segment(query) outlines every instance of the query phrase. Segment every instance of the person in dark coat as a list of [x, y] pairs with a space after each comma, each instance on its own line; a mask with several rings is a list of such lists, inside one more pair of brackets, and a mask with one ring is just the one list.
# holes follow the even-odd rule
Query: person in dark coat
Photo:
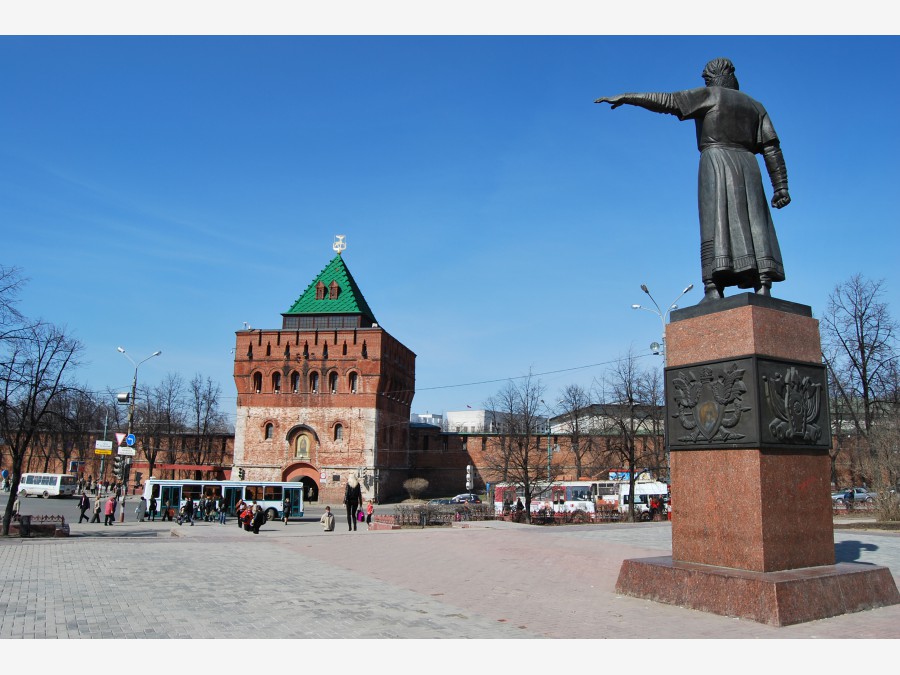
[[193, 499], [189, 496], [186, 500], [183, 508], [185, 520], [189, 521], [191, 526], [195, 525], [194, 524], [194, 515], [195, 507]]
[[252, 530], [254, 534], [259, 534], [260, 527], [266, 522], [267, 518], [266, 513], [261, 507], [257, 506], [254, 514], [252, 520]]
[[84, 492], [82, 491], [81, 495], [80, 495], [78, 507], [80, 512], [79, 525], [82, 521], [82, 519], [86, 520], [90, 523], [90, 518], [85, 514], [90, 508], [90, 500]]
[[355, 474], [350, 476], [345, 490], [344, 503], [346, 507], [348, 526], [348, 531], [356, 531], [357, 527], [357, 512], [362, 502], [361, 486]]

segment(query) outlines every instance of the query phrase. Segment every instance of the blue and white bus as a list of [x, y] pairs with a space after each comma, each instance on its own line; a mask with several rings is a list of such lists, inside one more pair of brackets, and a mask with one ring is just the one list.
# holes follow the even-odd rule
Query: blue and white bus
[[167, 480], [151, 478], [145, 481], [143, 497], [149, 505], [151, 496], [156, 498], [159, 512], [162, 513], [167, 501], [176, 514], [190, 496], [196, 505], [200, 499], [211, 497], [215, 499], [224, 496], [227, 516], [236, 516], [235, 507], [242, 500], [251, 504], [255, 501], [265, 512], [269, 521], [283, 518], [284, 498], [289, 498], [289, 507], [288, 518], [300, 518], [304, 515], [302, 482], [226, 481], [202, 480]]

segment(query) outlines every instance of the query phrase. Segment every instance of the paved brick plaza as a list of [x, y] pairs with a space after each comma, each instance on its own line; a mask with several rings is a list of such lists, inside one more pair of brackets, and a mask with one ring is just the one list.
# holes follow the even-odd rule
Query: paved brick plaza
[[[541, 527], [503, 523], [472, 523], [470, 527], [348, 533], [338, 518], [338, 531], [325, 534], [316, 522], [271, 523], [258, 536], [240, 531], [232, 519], [227, 526], [200, 522], [194, 527], [132, 521], [109, 528], [95, 525], [73, 525], [71, 539], [0, 539], [0, 638], [221, 638], [266, 637], [283, 638], [737, 638], [900, 638], [900, 605], [783, 628], [698, 612], [616, 595], [614, 586], [622, 559], [670, 553], [672, 528], [666, 523]], [[900, 534], [839, 530], [834, 534], [839, 559], [887, 565], [900, 578]]]

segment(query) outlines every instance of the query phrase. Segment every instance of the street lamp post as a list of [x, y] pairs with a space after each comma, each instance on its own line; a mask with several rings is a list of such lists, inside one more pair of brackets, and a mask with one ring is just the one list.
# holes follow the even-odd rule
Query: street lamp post
[[[662, 330], [662, 345], [655, 342], [651, 344], [651, 348], [655, 354], [662, 354], [664, 368], [667, 364], [667, 358], [665, 340], [666, 322], [671, 312], [676, 309], [678, 300], [693, 288], [693, 284], [689, 284], [669, 306], [663, 311], [656, 302], [649, 290], [646, 284], [641, 284], [641, 290], [647, 294], [650, 298], [654, 305], [655, 309], [644, 307], [639, 304], [633, 304], [632, 309], [642, 309], [655, 314], [660, 318]], [[668, 449], [667, 429], [665, 425], [663, 427], [664, 447]], [[666, 465], [670, 466], [669, 454], [666, 450]]]
[[[117, 351], [121, 353], [134, 367], [134, 374], [131, 393], [127, 426], [127, 435], [133, 434], [133, 426], [135, 410], [135, 403], [137, 380], [139, 366], [148, 360], [161, 354], [159, 350], [137, 363], [132, 359], [123, 347], [117, 347]], [[124, 496], [127, 489], [127, 484], [123, 484], [123, 501], [120, 522], [124, 522], [125, 517]], [[123, 476], [123, 483], [127, 482], [127, 474]]]
[[659, 306], [651, 294], [646, 284], [641, 284], [641, 290], [646, 293], [653, 303], [655, 309], [645, 307], [639, 304], [633, 304], [631, 309], [641, 309], [657, 315], [661, 321], [662, 333], [661, 338], [662, 344], [654, 342], [650, 345], [655, 354], [661, 353], [666, 365], [665, 336], [665, 329], [668, 318], [671, 312], [676, 309], [678, 300], [693, 288], [693, 284], [689, 284], [669, 306], [663, 311]]

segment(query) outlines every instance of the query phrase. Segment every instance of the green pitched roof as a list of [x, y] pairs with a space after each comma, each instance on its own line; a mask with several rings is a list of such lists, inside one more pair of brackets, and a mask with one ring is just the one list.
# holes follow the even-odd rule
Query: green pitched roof
[[[335, 256], [311, 283], [285, 315], [354, 314], [363, 316], [372, 322], [376, 322], [375, 318], [360, 290], [340, 255]], [[329, 290], [333, 281], [338, 283], [339, 291], [336, 299], [330, 299]], [[320, 281], [325, 287], [325, 298], [316, 300], [316, 290]]]

